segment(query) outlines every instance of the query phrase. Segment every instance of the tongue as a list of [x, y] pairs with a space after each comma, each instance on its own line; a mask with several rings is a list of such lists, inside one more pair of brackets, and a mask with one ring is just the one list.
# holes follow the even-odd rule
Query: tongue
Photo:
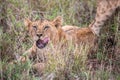
[[47, 44], [49, 40], [48, 38], [44, 38], [43, 40], [39, 39], [36, 43], [37, 47], [40, 48], [44, 48]]
[[47, 44], [49, 40], [50, 39], [47, 38], [43, 39], [43, 43]]

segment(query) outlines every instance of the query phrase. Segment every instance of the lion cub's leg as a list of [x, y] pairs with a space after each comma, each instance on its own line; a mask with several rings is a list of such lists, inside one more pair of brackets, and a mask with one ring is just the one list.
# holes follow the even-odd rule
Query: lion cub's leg
[[24, 52], [22, 56], [21, 55], [19, 59], [21, 62], [25, 62], [28, 61], [26, 60], [35, 56], [37, 52], [37, 49], [35, 44], [33, 44], [33, 46], [31, 48]]
[[28, 57], [32, 57], [36, 55], [37, 51], [36, 45], [34, 44], [31, 48], [26, 51], [25, 54], [26, 52]]

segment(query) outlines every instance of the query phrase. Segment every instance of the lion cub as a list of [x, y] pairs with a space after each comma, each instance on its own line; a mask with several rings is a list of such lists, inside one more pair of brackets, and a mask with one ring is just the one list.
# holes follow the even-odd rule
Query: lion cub
[[81, 28], [76, 27], [72, 26], [66, 26], [62, 27], [62, 18], [60, 16], [56, 17], [54, 20], [48, 21], [50, 20], [45, 20], [31, 21], [28, 19], [27, 19], [24, 21], [25, 25], [26, 26], [28, 30], [30, 35], [32, 38], [34, 42], [32, 48], [27, 51], [31, 53], [36, 53], [37, 48], [38, 49], [42, 49], [41, 50], [48, 46], [50, 44], [48, 43], [53, 43], [53, 45], [58, 45], [58, 43], [62, 42], [60, 41], [64, 42], [62, 41], [66, 42], [62, 44], [64, 44], [69, 41], [72, 40], [73, 43], [76, 44], [80, 44], [82, 43], [87, 44], [85, 43], [92, 45], [93, 47], [96, 37], [93, 33], [89, 27]]
[[[28, 19], [25, 20], [24, 23], [27, 28], [28, 31], [33, 41], [34, 42], [32, 47], [27, 51], [24, 53], [28, 53], [27, 56], [27, 58], [29, 58], [33, 57], [37, 55], [41, 61], [34, 62], [33, 68], [39, 71], [37, 72], [40, 72], [42, 68], [43, 71], [45, 67], [43, 69], [43, 67], [41, 68], [38, 66], [45, 66], [45, 62], [48, 60], [43, 59], [47, 57], [45, 50], [48, 49], [50, 44], [52, 43], [54, 47], [61, 45], [62, 45], [62, 47], [70, 46], [65, 44], [69, 44], [69, 42], [71, 42], [76, 45], [86, 44], [90, 46], [90, 50], [92, 46], [93, 48], [94, 46], [95, 41], [96, 37], [96, 34], [95, 36], [89, 27], [81, 28], [75, 26], [71, 26], [67, 25], [62, 27], [62, 18], [59, 16], [57, 17], [53, 20], [49, 21], [51, 20], [42, 20], [32, 21]], [[22, 61], [26, 61], [25, 57], [22, 57], [21, 59]], [[38, 58], [37, 56], [36, 60]], [[40, 68], [40, 70], [38, 69]]]

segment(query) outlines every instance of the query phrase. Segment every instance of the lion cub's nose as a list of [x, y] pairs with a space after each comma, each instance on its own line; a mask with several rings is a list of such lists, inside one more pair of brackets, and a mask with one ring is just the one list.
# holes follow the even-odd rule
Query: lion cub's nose
[[37, 33], [37, 35], [39, 38], [44, 34], [41, 33]]

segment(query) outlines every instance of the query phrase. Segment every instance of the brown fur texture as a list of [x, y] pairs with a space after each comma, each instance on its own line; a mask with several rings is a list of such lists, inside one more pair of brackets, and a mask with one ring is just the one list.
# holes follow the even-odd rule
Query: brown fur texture
[[[78, 45], [82, 43], [83, 43], [87, 44], [86, 43], [94, 45], [94, 44], [96, 37], [93, 33], [89, 27], [81, 28], [74, 26], [68, 26], [70, 25], [64, 26], [62, 28], [62, 21], [61, 17], [59, 17], [55, 18], [53, 21], [45, 20], [42, 21], [38, 20], [40, 21], [35, 21], [33, 22], [29, 20], [26, 20], [25, 22], [25, 26], [26, 24], [29, 32], [29, 33], [31, 36], [34, 42], [33, 47], [34, 48], [30, 49], [32, 53], [33, 52], [34, 53], [36, 49], [40, 49], [36, 47], [38, 46], [35, 45], [37, 40], [40, 39], [45, 39], [43, 38], [48, 37], [50, 41], [47, 43], [51, 42], [55, 45], [56, 45], [62, 41], [66, 41], [64, 42], [68, 41], [73, 40], [71, 41], [75, 44], [79, 44]], [[38, 37], [37, 34], [42, 34], [42, 36]], [[46, 25], [47, 27], [45, 30]]]

